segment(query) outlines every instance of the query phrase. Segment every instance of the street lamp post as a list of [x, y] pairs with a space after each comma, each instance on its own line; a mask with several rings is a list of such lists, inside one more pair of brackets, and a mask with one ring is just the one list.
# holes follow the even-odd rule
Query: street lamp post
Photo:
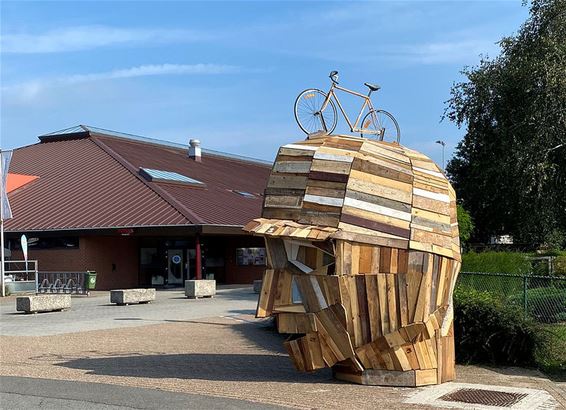
[[436, 143], [441, 145], [442, 147], [442, 168], [444, 172], [445, 166], [445, 162], [444, 158], [445, 148], [446, 143], [442, 140], [437, 140]]

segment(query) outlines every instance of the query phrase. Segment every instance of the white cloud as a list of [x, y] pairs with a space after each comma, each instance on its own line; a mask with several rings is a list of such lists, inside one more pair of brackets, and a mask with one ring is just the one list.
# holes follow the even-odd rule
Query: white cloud
[[212, 64], [161, 64], [159, 65], [145, 65], [96, 73], [78, 74], [48, 79], [38, 79], [34, 80], [2, 87], [2, 92], [6, 97], [10, 97], [19, 101], [31, 101], [47, 88], [99, 81], [161, 75], [209, 75], [232, 74], [248, 71], [252, 72], [257, 72], [257, 70], [245, 70], [241, 67], [232, 65]]
[[0, 40], [0, 46], [3, 53], [51, 53], [86, 50], [101, 47], [126, 44], [133, 45], [137, 44], [144, 45], [152, 43], [189, 42], [205, 41], [214, 38], [213, 34], [209, 33], [190, 30], [120, 28], [105, 26], [77, 26], [53, 30], [38, 34], [18, 33], [11, 33], [3, 35]]

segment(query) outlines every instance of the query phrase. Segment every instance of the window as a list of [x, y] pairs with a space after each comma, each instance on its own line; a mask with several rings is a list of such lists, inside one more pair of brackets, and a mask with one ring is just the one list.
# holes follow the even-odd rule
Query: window
[[166, 182], [186, 184], [190, 185], [199, 186], [204, 186], [205, 184], [200, 181], [178, 173], [177, 172], [158, 170], [146, 168], [140, 168], [139, 173], [147, 180], [153, 182]]
[[231, 191], [237, 194], [246, 198], [256, 198], [256, 195], [253, 194], [245, 191], [233, 190]]
[[[33, 249], [41, 250], [48, 249], [74, 249], [79, 248], [79, 237], [30, 237], [27, 239], [28, 245], [28, 249], [32, 250]], [[21, 245], [19, 240], [11, 240], [9, 244], [11, 250], [21, 250]]]
[[236, 248], [236, 260], [238, 266], [247, 266], [251, 265], [258, 266], [262, 266], [266, 264], [266, 252], [265, 248], [261, 247], [262, 248]]

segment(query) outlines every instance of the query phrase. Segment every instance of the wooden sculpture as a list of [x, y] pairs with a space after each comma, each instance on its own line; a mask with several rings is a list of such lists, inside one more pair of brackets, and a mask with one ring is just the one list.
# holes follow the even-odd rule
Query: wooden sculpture
[[363, 384], [414, 386], [440, 383], [454, 379], [454, 356], [452, 294], [461, 261], [454, 190], [440, 169], [426, 156], [398, 144], [348, 136], [319, 136], [280, 147], [265, 193], [262, 217], [251, 222], [243, 229], [265, 237], [268, 261], [257, 310], [257, 317], [275, 316], [279, 333], [291, 334], [285, 345], [296, 368], [302, 371], [311, 371], [329, 366], [337, 378]]

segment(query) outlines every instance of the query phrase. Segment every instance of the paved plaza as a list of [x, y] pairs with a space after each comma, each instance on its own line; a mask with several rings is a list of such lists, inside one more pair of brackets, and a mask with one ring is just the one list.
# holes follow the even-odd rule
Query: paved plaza
[[[15, 300], [8, 297], [0, 303], [1, 358], [0, 365], [0, 408], [79, 408], [83, 409], [161, 408], [165, 409], [188, 408], [338, 408], [346, 405], [350, 408], [434, 408], [413, 400], [416, 394], [433, 394], [436, 386], [417, 389], [361, 386], [335, 381], [328, 369], [310, 374], [296, 373], [282, 346], [284, 336], [277, 334], [269, 320], [258, 320], [253, 317], [257, 295], [248, 287], [220, 288], [215, 299], [188, 300], [181, 290], [159, 291], [155, 302], [147, 305], [110, 306], [108, 292], [97, 292], [89, 297], [74, 297], [72, 310], [65, 312], [26, 315], [15, 312]], [[457, 382], [530, 389], [541, 396], [540, 408], [566, 408], [566, 390], [564, 384], [553, 382], [538, 372], [515, 368], [495, 369], [473, 366], [457, 366]]]

